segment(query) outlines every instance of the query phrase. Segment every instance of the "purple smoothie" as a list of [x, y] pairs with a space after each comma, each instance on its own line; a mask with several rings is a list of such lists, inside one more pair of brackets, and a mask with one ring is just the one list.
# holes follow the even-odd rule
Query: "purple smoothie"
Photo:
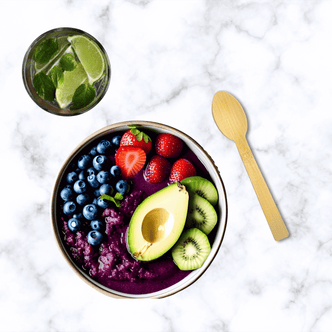
[[[136, 208], [145, 198], [167, 186], [168, 184], [168, 178], [158, 184], [150, 184], [144, 178], [142, 169], [132, 180], [131, 185], [131, 193], [122, 202], [119, 208], [113, 207], [105, 209], [102, 214], [102, 217], [105, 221], [105, 225], [103, 241], [99, 246], [93, 246], [88, 243], [87, 238], [87, 233], [91, 230], [89, 222], [84, 222], [80, 231], [74, 232], [70, 231], [67, 224], [69, 218], [61, 213], [61, 227], [63, 230], [63, 238], [66, 246], [70, 254], [77, 266], [99, 283], [111, 289], [128, 294], [146, 294], [156, 292], [171, 286], [177, 283], [191, 273], [191, 271], [180, 271], [173, 261], [170, 253], [167, 253], [158, 259], [150, 262], [143, 262], [135, 260], [130, 254], [127, 249], [126, 236], [130, 219]], [[197, 175], [210, 179], [208, 172], [193, 152], [184, 144], [182, 152], [180, 156], [174, 160], [170, 159], [171, 163], [180, 158], [185, 158], [192, 162], [197, 172]], [[147, 157], [148, 161], [152, 156], [155, 151], [151, 151]], [[110, 160], [114, 165], [114, 155], [110, 155]], [[154, 143], [155, 138], [149, 133]]]

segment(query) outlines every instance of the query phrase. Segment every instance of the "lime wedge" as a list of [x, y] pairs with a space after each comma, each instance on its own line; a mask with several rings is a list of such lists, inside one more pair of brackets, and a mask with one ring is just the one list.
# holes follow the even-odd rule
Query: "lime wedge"
[[105, 63], [103, 55], [100, 49], [97, 44], [86, 37], [82, 35], [75, 35], [71, 37], [68, 37], [68, 41], [71, 43], [78, 58], [83, 66], [89, 77], [89, 80], [91, 84], [101, 78], [104, 72], [105, 68]]
[[55, 94], [57, 102], [62, 109], [69, 105], [77, 88], [83, 83], [87, 83], [89, 79], [81, 63], [79, 63], [73, 71], [64, 71], [64, 77], [62, 82], [56, 90]]

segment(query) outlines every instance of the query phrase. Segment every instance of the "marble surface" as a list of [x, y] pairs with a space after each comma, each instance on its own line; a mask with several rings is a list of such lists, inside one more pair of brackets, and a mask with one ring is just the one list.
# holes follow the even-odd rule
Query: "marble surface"
[[[332, 49], [330, 45], [332, 26], [331, 16], [332, 2], [327, 0], [280, 1], [263, 0], [213, 1], [84, 1], [24, 1], [0, 1], [1, 46], [0, 53], [1, 136], [2, 212], [0, 238], [0, 301], [1, 331], [292, 331], [332, 331], [332, 193], [331, 130], [332, 126], [331, 95]], [[226, 187], [229, 208], [228, 225], [221, 249], [207, 272], [192, 286], [177, 294], [161, 300], [115, 300], [95, 291], [76, 276], [60, 254], [53, 237], [50, 220], [50, 199], [55, 178], [65, 158], [86, 136], [107, 125], [129, 119], [157, 121], [170, 125], [190, 135], [207, 150], [217, 164]], [[23, 85], [21, 71], [23, 56], [30, 43], [43, 32], [61, 26], [77, 27], [95, 36], [106, 47], [112, 66], [112, 80], [107, 94], [97, 107], [86, 114], [71, 118], [58, 117], [42, 111], [29, 97]], [[247, 139], [266, 179], [290, 233], [290, 237], [280, 242], [274, 241], [235, 145], [217, 130], [211, 112], [212, 98], [217, 90], [226, 90], [238, 98], [246, 112], [249, 125]]]

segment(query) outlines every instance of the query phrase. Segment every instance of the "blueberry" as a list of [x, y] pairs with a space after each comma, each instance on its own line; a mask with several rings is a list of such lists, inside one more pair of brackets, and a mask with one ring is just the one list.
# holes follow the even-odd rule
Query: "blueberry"
[[79, 214], [75, 214], [74, 213], [73, 218], [80, 220], [84, 219], [83, 218], [83, 214], [81, 213], [77, 213]]
[[99, 197], [101, 195], [100, 192], [100, 188], [99, 188], [94, 191], [94, 195], [95, 197]]
[[97, 202], [97, 204], [100, 208], [105, 209], [110, 206], [111, 202], [111, 201], [99, 198]]
[[111, 142], [107, 140], [103, 140], [99, 142], [97, 146], [97, 151], [101, 154], [106, 154], [108, 150], [109, 150], [111, 146]]
[[98, 210], [96, 205], [92, 204], [87, 204], [89, 205], [84, 206], [83, 211], [83, 215], [86, 219], [91, 220], [95, 219], [96, 218], [98, 214]]
[[95, 220], [91, 221], [90, 225], [93, 230], [102, 230], [104, 227], [103, 223], [101, 222], [103, 221], [98, 220]]
[[92, 245], [97, 245], [101, 243], [103, 237], [101, 233], [97, 230], [93, 230], [89, 232], [87, 238], [88, 242]]
[[100, 186], [99, 191], [100, 195], [98, 197], [104, 194], [108, 195], [112, 195], [114, 190], [112, 186], [109, 184], [104, 184]]
[[69, 219], [68, 223], [68, 227], [70, 230], [74, 232], [79, 230], [81, 226], [81, 222], [80, 220], [75, 218], [70, 218], [72, 219]]
[[86, 171], [85, 170], [81, 170], [78, 175], [78, 179], [81, 180], [85, 180], [86, 178]]
[[104, 184], [110, 181], [110, 173], [105, 171], [100, 171], [97, 175], [97, 179], [100, 184]]
[[98, 146], [96, 146], [92, 148], [89, 153], [92, 157], [94, 157], [98, 154], [97, 147]]
[[97, 206], [98, 206], [98, 198], [97, 197], [95, 198], [94, 199], [92, 203], [93, 204]]
[[78, 162], [78, 167], [81, 169], [86, 169], [90, 163], [91, 159], [92, 158], [88, 155], [83, 155], [79, 157]]
[[97, 188], [101, 185], [100, 184], [97, 179], [96, 175], [92, 174], [88, 176], [87, 179], [87, 180], [91, 187], [96, 188]]
[[86, 170], [87, 176], [91, 175], [92, 174], [97, 175], [97, 171], [96, 170], [94, 167], [91, 167]]
[[115, 136], [111, 139], [113, 140], [111, 141], [114, 146], [118, 147], [120, 146], [120, 142], [122, 137], [120, 136]]
[[65, 201], [71, 200], [74, 196], [74, 194], [73, 190], [69, 187], [66, 187], [62, 189], [60, 193], [60, 197]]
[[111, 167], [110, 172], [113, 177], [117, 177], [121, 176], [121, 170], [119, 166], [115, 165]]
[[94, 157], [93, 162], [93, 167], [98, 171], [99, 171], [106, 168], [107, 164], [107, 157], [104, 155], [98, 155]]
[[127, 192], [128, 188], [128, 183], [124, 180], [119, 180], [116, 184], [116, 189], [119, 193], [124, 194]]
[[71, 184], [75, 182], [76, 180], [77, 182], [78, 177], [77, 173], [73, 171], [67, 174], [67, 178], [66, 178], [68, 183]]
[[77, 180], [74, 184], [73, 188], [75, 192], [79, 194], [83, 193], [87, 190], [87, 186], [85, 181], [81, 180]]
[[90, 198], [88, 194], [84, 193], [80, 194], [76, 197], [76, 202], [80, 205], [86, 205], [88, 202]]
[[72, 201], [67, 201], [63, 206], [63, 213], [67, 215], [71, 215], [75, 212], [76, 208], [76, 204]]

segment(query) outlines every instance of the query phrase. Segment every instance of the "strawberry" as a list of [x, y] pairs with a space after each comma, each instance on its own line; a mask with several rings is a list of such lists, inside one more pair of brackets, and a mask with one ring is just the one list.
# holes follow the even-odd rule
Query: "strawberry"
[[154, 155], [151, 159], [146, 168], [144, 172], [144, 177], [146, 181], [150, 183], [155, 184], [162, 182], [169, 174], [171, 167], [171, 165], [169, 161], [163, 157], [162, 157], [158, 155]]
[[186, 159], [182, 158], [176, 161], [173, 165], [171, 169], [169, 180], [170, 183], [172, 183], [180, 181], [187, 177], [196, 176], [196, 172], [195, 168], [191, 162]]
[[136, 128], [136, 126], [131, 126], [130, 125], [131, 129], [125, 132], [122, 137], [120, 142], [120, 146], [133, 146], [138, 147], [144, 150], [147, 155], [150, 151], [152, 147], [152, 141], [150, 137], [148, 135], [141, 131]]
[[145, 151], [138, 147], [128, 146], [123, 147], [119, 147], [116, 153], [115, 158], [116, 165], [120, 167], [122, 175], [124, 179], [128, 179], [132, 178], [142, 169], [144, 165], [146, 160], [146, 156]]
[[156, 153], [161, 156], [169, 158], [175, 158], [179, 156], [181, 152], [183, 147], [183, 143], [181, 139], [172, 134], [166, 133], [162, 133], [157, 136], [155, 146]]

